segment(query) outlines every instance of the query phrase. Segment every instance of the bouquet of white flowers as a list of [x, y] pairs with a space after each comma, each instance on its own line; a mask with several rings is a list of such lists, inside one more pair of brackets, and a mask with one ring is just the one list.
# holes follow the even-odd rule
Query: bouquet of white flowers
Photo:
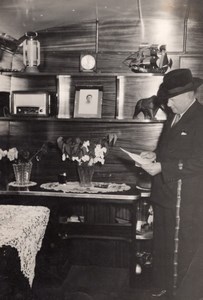
[[92, 166], [99, 163], [103, 165], [105, 162], [105, 158], [108, 152], [109, 148], [109, 147], [114, 145], [117, 139], [117, 138], [116, 134], [109, 134], [108, 136], [99, 140], [91, 139], [85, 139], [83, 140], [77, 137], [78, 138], [69, 138], [65, 139], [62, 137], [57, 138], [57, 143], [59, 148], [62, 152], [62, 159], [64, 162], [67, 158], [78, 163], [78, 165], [85, 165]]
[[40, 160], [42, 155], [46, 153], [47, 151], [48, 144], [46, 143], [44, 144], [43, 144], [41, 148], [34, 153], [33, 153], [29, 150], [28, 150], [27, 146], [24, 147], [18, 150], [16, 147], [11, 148], [8, 150], [2, 150], [0, 147], [0, 160], [2, 160], [4, 158], [8, 158], [8, 160], [14, 163], [22, 163], [33, 162], [31, 161], [35, 158], [38, 162]]

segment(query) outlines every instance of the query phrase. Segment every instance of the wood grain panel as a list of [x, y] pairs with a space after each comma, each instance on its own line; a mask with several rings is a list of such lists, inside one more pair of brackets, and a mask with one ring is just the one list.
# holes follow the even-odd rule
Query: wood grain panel
[[[78, 73], [80, 69], [80, 54], [84, 51], [77, 51], [73, 52], [67, 51], [42, 50], [41, 51], [41, 63], [39, 67], [39, 72], [65, 74], [71, 74]], [[117, 50], [114, 52], [101, 52], [97, 53], [97, 65], [96, 69], [97, 69], [96, 73], [125, 73], [134, 74], [125, 63], [124, 64], [125, 59], [134, 53], [139, 49], [137, 48], [132, 52], [118, 52]], [[19, 54], [14, 56], [12, 68], [19, 70], [23, 70], [24, 66], [22, 62], [22, 55]], [[179, 55], [169, 54], [169, 55], [173, 62], [173, 68], [179, 68]]]
[[[40, 53], [41, 53], [39, 70], [45, 72], [68, 72], [79, 71], [79, 62], [80, 52], [92, 51], [95, 52], [96, 48], [96, 22], [97, 21], [93, 20], [82, 23], [61, 27], [57, 27], [46, 29], [47, 30], [38, 31], [40, 44]], [[22, 59], [22, 47], [18, 49], [18, 53], [14, 55], [13, 64], [14, 69], [22, 70], [24, 67]], [[74, 52], [74, 56], [69, 52]]]
[[0, 92], [8, 92], [10, 91], [11, 83], [11, 77], [9, 76], [0, 75]]
[[[127, 52], [112, 52], [106, 53], [108, 52], [98, 53], [97, 56], [97, 72], [114, 73], [125, 73], [125, 75], [137, 75], [126, 65], [124, 61], [131, 55], [137, 52], [138, 49], [134, 49], [133, 53]], [[172, 68], [179, 68], [179, 55], [177, 55], [169, 53], [168, 55], [172, 60], [173, 61]]]
[[201, 8], [202, 8], [202, 1], [200, 0], [194, 0], [196, 1], [191, 1], [190, 6], [190, 10], [189, 19], [194, 20], [194, 19], [196, 20], [201, 21], [203, 16], [203, 12]]
[[[42, 54], [44, 55], [44, 60], [41, 60], [41, 64], [39, 68], [40, 72], [51, 72], [60, 74], [73, 74], [79, 72], [80, 60], [80, 56], [81, 52], [74, 52], [62, 51], [58, 52], [52, 51], [46, 51]], [[134, 49], [133, 53], [129, 52], [101, 52], [97, 53], [97, 65], [96, 69], [97, 69], [96, 73], [100, 74], [101, 73], [117, 73], [134, 74], [124, 62], [126, 58], [135, 53], [138, 49]], [[179, 68], [179, 55], [169, 54], [169, 56], [173, 62], [172, 68]]]
[[[184, 19], [186, 12], [188, 8], [189, 4], [188, 0], [184, 0], [174, 1], [175, 2], [168, 1], [156, 0], [156, 4], [155, 6], [153, 1], [141, 1], [141, 9], [143, 14], [143, 18], [160, 19], [160, 18], [165, 19], [163, 18], [167, 19], [178, 20], [176, 19], [182, 20]], [[197, 0], [200, 1], [202, 0]]]
[[[45, 48], [40, 50], [40, 64], [38, 68], [40, 72], [44, 72], [49, 73], [47, 72], [55, 73], [59, 73], [79, 72], [79, 64], [80, 52], [76, 51], [75, 52], [71, 52], [66, 50], [61, 50], [55, 49], [53, 48], [55, 47], [50, 45], [50, 49]], [[25, 67], [23, 63], [23, 58], [22, 53], [16, 53], [13, 57], [12, 65], [12, 69], [19, 70], [17, 71], [22, 71], [26, 68]]]
[[39, 36], [39, 40], [41, 44], [41, 49], [47, 49], [55, 51], [60, 51], [67, 50], [71, 51], [80, 50], [95, 50], [96, 28], [96, 20], [90, 20], [90, 21], [62, 27], [57, 27], [44, 30], [38, 32]]
[[33, 152], [38, 149], [46, 140], [50, 141], [53, 145], [47, 155], [39, 162], [35, 164], [32, 175], [34, 180], [44, 182], [49, 180], [53, 181], [57, 180], [58, 173], [66, 171], [70, 180], [78, 180], [76, 167], [74, 163], [68, 161], [64, 162], [61, 159], [61, 154], [56, 145], [56, 140], [59, 136], [70, 137], [74, 137], [78, 136], [82, 138], [96, 138], [105, 136], [109, 133], [116, 133], [118, 136], [118, 140], [116, 146], [111, 148], [105, 164], [101, 167], [96, 167], [96, 171], [94, 177], [94, 181], [123, 182], [135, 183], [137, 176], [137, 170], [134, 165], [133, 161], [129, 159], [125, 154], [121, 152], [120, 147], [122, 147], [130, 151], [139, 153], [142, 150], [154, 150], [156, 147], [158, 139], [162, 129], [163, 123], [142, 124], [128, 123], [111, 123], [107, 122], [97, 123], [85, 121], [81, 126], [80, 122], [62, 121], [22, 121], [19, 122], [11, 121], [10, 124], [10, 147], [22, 147], [23, 144], [27, 144]]
[[124, 60], [133, 53], [127, 52], [123, 53], [121, 52], [107, 53], [103, 52], [105, 53], [98, 53], [97, 56], [97, 71], [100, 72], [111, 73], [115, 72], [132, 73], [132, 71], [124, 64]]
[[0, 148], [4, 150], [6, 150], [8, 145], [9, 133], [9, 122], [4, 121], [0, 121]]
[[147, 98], [153, 96], [151, 95], [156, 95], [159, 86], [162, 81], [163, 77], [164, 76], [148, 76], [143, 74], [143, 76], [135, 77], [129, 77], [125, 76], [121, 81], [120, 79], [120, 84], [123, 85], [122, 90], [123, 88], [124, 95], [119, 95], [118, 99], [117, 108], [117, 116], [119, 119], [124, 118], [132, 118], [137, 101], [143, 98]]
[[[98, 71], [111, 72], [122, 72], [129, 71], [127, 66], [123, 64], [124, 59], [132, 53], [138, 51], [139, 45], [146, 41], [150, 44], [166, 44], [169, 52], [173, 51], [177, 52], [183, 51], [183, 34], [184, 30], [182, 21], [158, 19], [158, 20], [145, 19], [142, 23], [136, 19], [131, 13], [126, 19], [112, 18], [100, 21], [98, 33], [99, 33], [97, 68]], [[56, 72], [60, 73], [79, 72], [79, 60], [81, 52], [91, 51], [96, 52], [96, 25], [94, 20], [83, 24], [76, 24], [66, 27], [53, 28], [39, 32], [39, 38], [41, 45], [41, 62], [38, 70], [45, 72]], [[22, 46], [13, 58], [12, 68], [22, 70], [24, 67], [22, 60]], [[114, 53], [104, 53], [109, 51]]]
[[203, 22], [199, 20], [190, 20], [188, 21], [187, 38], [186, 51], [189, 53], [198, 53], [203, 54], [203, 38], [202, 40], [203, 32]]
[[190, 5], [190, 9], [189, 18], [187, 24], [187, 42], [186, 49], [187, 53], [198, 53], [203, 54], [203, 43], [202, 39], [203, 31], [203, 25], [202, 16], [203, 18], [202, 11], [203, 13], [202, 6], [202, 2], [201, 0], [197, 0], [195, 1], [191, 1]]
[[199, 57], [187, 56], [182, 56], [180, 59], [180, 67], [183, 68], [190, 68], [193, 74], [193, 76], [197, 76], [203, 78], [203, 65], [202, 63], [203, 55]]
[[[42, 54], [41, 63], [38, 69], [42, 72], [54, 72], [60, 74], [66, 74], [75, 73], [79, 72], [80, 68], [80, 54], [84, 51], [74, 51], [76, 52], [64, 51], [42, 50]], [[102, 53], [98, 52], [97, 55], [97, 73], [103, 72], [107, 73], [124, 72], [131, 72], [128, 67], [123, 63], [126, 58], [131, 54], [130, 52], [120, 53], [116, 52], [112, 53]]]
[[39, 76], [41, 75], [34, 76], [36, 75], [32, 76], [33, 75], [27, 76], [25, 74], [24, 78], [23, 76], [19, 77], [12, 76], [11, 81], [11, 90], [26, 91], [30, 90], [35, 91], [43, 91], [56, 92], [56, 77], [54, 76]]
[[80, 52], [74, 52], [74, 53], [66, 51], [47, 50], [45, 49], [46, 50], [41, 50], [42, 55], [41, 56], [41, 63], [39, 67], [39, 70], [43, 72], [54, 72], [59, 74], [62, 73], [66, 73], [79, 72]]
[[143, 22], [136, 21], [131, 17], [124, 19], [116, 19], [116, 18], [99, 22], [99, 51], [117, 51], [119, 48], [119, 51], [137, 51], [140, 44], [148, 42], [150, 44], [157, 44], [159, 45], [166, 44], [168, 51], [183, 51], [183, 42], [184, 24], [183, 20], [178, 20], [152, 19], [144, 19]]
[[[190, 56], [186, 57], [182, 56], [180, 60], [180, 64], [181, 68], [187, 68], [191, 69], [193, 76], [202, 78], [203, 80], [203, 67], [202, 62], [203, 56], [197, 57]], [[198, 97], [199, 102], [203, 104], [203, 85], [201, 85], [198, 90], [197, 95], [197, 99]]]
[[[39, 68], [39, 72], [65, 74], [72, 74], [80, 72], [80, 54], [84, 51], [77, 51], [73, 52], [69, 51], [60, 51], [42, 49], [41, 52], [41, 62]], [[114, 52], [101, 52], [97, 53], [97, 62], [96, 73], [125, 73], [134, 74], [124, 62], [127, 57], [138, 51], [138, 48], [135, 48], [133, 52], [118, 52], [117, 48]], [[14, 56], [12, 68], [19, 70], [23, 70], [24, 66], [22, 60], [22, 55], [19, 54]], [[173, 68], [179, 68], [179, 55], [169, 54], [169, 56], [173, 62]]]

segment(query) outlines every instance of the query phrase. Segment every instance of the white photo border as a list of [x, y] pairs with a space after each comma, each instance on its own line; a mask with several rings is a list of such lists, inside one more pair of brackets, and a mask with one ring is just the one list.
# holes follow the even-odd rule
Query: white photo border
[[101, 118], [102, 112], [102, 105], [103, 91], [103, 87], [101, 86], [82, 86], [80, 87], [76, 87], [75, 95], [74, 112], [74, 118]]

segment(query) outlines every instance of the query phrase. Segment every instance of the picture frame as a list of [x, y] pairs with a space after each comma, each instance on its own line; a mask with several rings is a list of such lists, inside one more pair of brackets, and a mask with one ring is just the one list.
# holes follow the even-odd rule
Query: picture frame
[[102, 86], [79, 86], [81, 87], [76, 87], [75, 94], [74, 114], [74, 118], [101, 118], [102, 110], [102, 104], [103, 90]]

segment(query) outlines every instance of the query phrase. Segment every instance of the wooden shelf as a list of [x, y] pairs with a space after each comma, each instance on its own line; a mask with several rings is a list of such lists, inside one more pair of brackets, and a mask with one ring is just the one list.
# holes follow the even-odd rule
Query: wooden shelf
[[1, 117], [0, 116], [0, 121], [16, 121], [20, 122], [27, 121], [41, 121], [60, 122], [64, 122], [64, 121], [68, 122], [72, 122], [76, 123], [80, 122], [93, 123], [118, 123], [127, 123], [146, 124], [153, 124], [162, 123], [165, 121], [159, 120], [147, 120], [127, 119], [116, 119], [100, 118], [102, 119], [96, 118], [67, 118], [47, 117], [38, 117], [20, 116], [21, 115], [17, 116]]
[[90, 72], [84, 72], [62, 73], [44, 72], [28, 73], [19, 71], [14, 72], [2, 71], [0, 73], [1, 75], [18, 77], [22, 77], [39, 76], [61, 76], [84, 77], [98, 77], [102, 76], [109, 77], [116, 77], [120, 76], [129, 77], [145, 77], [158, 76], [162, 76], [162, 78], [164, 74], [160, 73], [137, 73], [133, 72], [127, 73], [128, 72], [122, 73], [124, 72], [119, 73], [119, 72], [114, 73]]

